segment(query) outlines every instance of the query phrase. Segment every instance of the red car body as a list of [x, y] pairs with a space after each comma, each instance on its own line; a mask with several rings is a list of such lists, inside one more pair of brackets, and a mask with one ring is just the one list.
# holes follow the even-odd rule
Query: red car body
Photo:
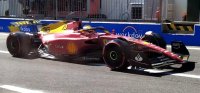
[[[40, 37], [44, 45], [47, 45], [50, 53], [51, 53], [54, 55], [82, 55], [85, 53], [86, 53], [91, 50], [103, 49], [103, 48], [106, 44], [108, 41], [113, 40], [119, 38], [123, 38], [127, 40], [129, 42], [151, 49], [156, 52], [164, 54], [164, 55], [169, 57], [180, 62], [184, 62], [179, 56], [167, 50], [155, 45], [139, 39], [134, 39], [127, 37], [111, 34], [107, 34], [95, 33], [91, 34], [88, 36], [75, 32], [73, 32], [71, 33], [50, 34], [46, 35]], [[97, 44], [89, 44], [85, 42], [87, 42], [92, 41]], [[103, 36], [98, 36], [101, 35]]]
[[[109, 33], [105, 28], [101, 27], [92, 27], [85, 29], [84, 27], [80, 29], [81, 23], [79, 20], [78, 22], [74, 21], [68, 23], [64, 25], [66, 27], [65, 28], [64, 32], [60, 33], [41, 33], [39, 32], [35, 34], [29, 35], [19, 35], [23, 33], [11, 33], [8, 38], [7, 40], [7, 44], [9, 52], [14, 56], [18, 55], [22, 53], [26, 55], [28, 55], [24, 53], [29, 53], [29, 52], [22, 50], [18, 49], [19, 53], [17, 54], [12, 53], [11, 48], [17, 46], [11, 46], [15, 44], [10, 43], [8, 42], [12, 42], [11, 38], [18, 37], [29, 37], [30, 41], [26, 44], [31, 44], [32, 46], [36, 46], [37, 50], [41, 48], [41, 46], [50, 54], [54, 55], [55, 56], [83, 56], [90, 52], [96, 53], [100, 51], [100, 53], [99, 58], [103, 58], [103, 61], [112, 69], [123, 69], [130, 65], [134, 66], [150, 68], [158, 67], [162, 67], [167, 65], [176, 64], [183, 64], [187, 63], [187, 60], [189, 56], [189, 53], [185, 46], [182, 42], [176, 42], [172, 43], [172, 51], [175, 51], [175, 53], [169, 51], [165, 49], [166, 45], [163, 47], [158, 44], [155, 44], [147, 39], [144, 38], [140, 39], [135, 39], [128, 37], [116, 35], [113, 33]], [[20, 44], [18, 45], [23, 44], [24, 40], [19, 39], [21, 40], [17, 41]], [[147, 35], [154, 39], [153, 34], [149, 34], [151, 35]], [[38, 40], [40, 40], [39, 44], [34, 43]], [[30, 47], [28, 46], [24, 44], [24, 46]], [[156, 37], [155, 39], [160, 39]], [[178, 52], [182, 50], [183, 52]], [[185, 66], [188, 67], [190, 66]]]

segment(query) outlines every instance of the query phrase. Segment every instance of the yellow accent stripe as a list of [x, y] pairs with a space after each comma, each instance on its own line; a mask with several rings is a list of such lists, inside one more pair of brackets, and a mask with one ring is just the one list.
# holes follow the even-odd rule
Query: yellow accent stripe
[[193, 31], [193, 28], [191, 26], [187, 26], [187, 27], [189, 31]]
[[84, 31], [83, 30], [79, 30], [79, 32], [83, 33]]
[[19, 26], [20, 25], [17, 21], [16, 25]]
[[8, 27], [11, 33], [12, 32], [18, 32], [19, 30], [19, 28], [14, 26], [10, 26]]
[[109, 31], [106, 30], [103, 32], [107, 33], [111, 33]]
[[185, 31], [184, 27], [183, 26], [179, 26], [179, 27], [181, 31]]
[[177, 30], [175, 25], [174, 24], [170, 24], [170, 25], [172, 29], [173, 30]]

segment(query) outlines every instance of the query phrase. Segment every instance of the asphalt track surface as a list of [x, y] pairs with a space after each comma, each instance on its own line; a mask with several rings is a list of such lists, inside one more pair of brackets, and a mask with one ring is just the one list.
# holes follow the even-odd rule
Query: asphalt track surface
[[196, 67], [193, 71], [177, 72], [171, 72], [164, 70], [148, 70], [144, 71], [138, 70], [129, 70], [125, 72], [121, 72], [111, 71], [104, 64], [95, 62], [91, 62], [86, 64], [77, 64], [75, 63], [58, 61], [50, 59], [39, 58], [29, 59], [25, 59], [15, 58], [11, 56], [8, 52], [5, 44], [7, 35], [3, 33], [0, 33], [0, 93], [200, 93], [200, 51], [200, 47], [188, 47], [191, 54], [190, 61], [196, 62]]

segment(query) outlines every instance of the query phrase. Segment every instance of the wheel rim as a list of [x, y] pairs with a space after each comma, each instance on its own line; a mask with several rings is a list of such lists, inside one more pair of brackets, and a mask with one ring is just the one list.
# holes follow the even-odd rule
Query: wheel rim
[[116, 51], [111, 51], [110, 54], [111, 61], [112, 60], [114, 61], [118, 59], [118, 55]]
[[110, 68], [115, 69], [121, 67], [121, 65], [123, 65], [124, 60], [124, 56], [120, 48], [118, 48], [120, 47], [116, 45], [113, 45], [106, 47], [105, 51], [106, 50], [104, 53], [104, 57], [103, 57], [105, 62]]

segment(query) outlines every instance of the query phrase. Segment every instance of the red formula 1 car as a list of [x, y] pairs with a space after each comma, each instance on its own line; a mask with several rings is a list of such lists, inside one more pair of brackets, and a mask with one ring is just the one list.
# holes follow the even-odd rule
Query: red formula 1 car
[[[38, 31], [34, 31], [30, 32], [22, 31], [26, 28], [21, 27], [25, 25], [27, 26], [34, 25], [36, 28], [39, 25], [29, 21], [30, 22], [23, 22], [24, 24], [15, 23], [10, 27], [13, 32], [8, 36], [7, 41], [7, 47], [10, 54], [16, 57], [25, 57], [31, 54], [36, 52], [40, 55], [47, 53], [53, 55], [57, 57], [67, 57], [65, 58], [76, 56], [83, 56], [89, 53], [93, 53], [97, 54], [99, 58], [103, 59], [106, 65], [113, 70], [123, 70], [130, 66], [146, 68], [158, 68], [175, 64], [182, 64], [181, 69], [190, 69], [190, 70], [194, 69], [195, 65], [187, 61], [189, 57], [189, 53], [187, 49], [183, 43], [179, 41], [175, 41], [171, 43], [172, 45], [172, 52], [166, 50], [166, 44], [164, 40], [157, 34], [151, 32], [147, 32], [142, 39], [135, 39], [128, 37], [116, 35], [113, 33], [109, 33], [105, 28], [101, 27], [95, 27], [85, 26], [81, 29], [81, 22], [79, 21], [64, 22], [60, 22], [44, 26], [40, 26], [40, 28], [34, 29]], [[15, 32], [19, 30], [21, 32]]]

